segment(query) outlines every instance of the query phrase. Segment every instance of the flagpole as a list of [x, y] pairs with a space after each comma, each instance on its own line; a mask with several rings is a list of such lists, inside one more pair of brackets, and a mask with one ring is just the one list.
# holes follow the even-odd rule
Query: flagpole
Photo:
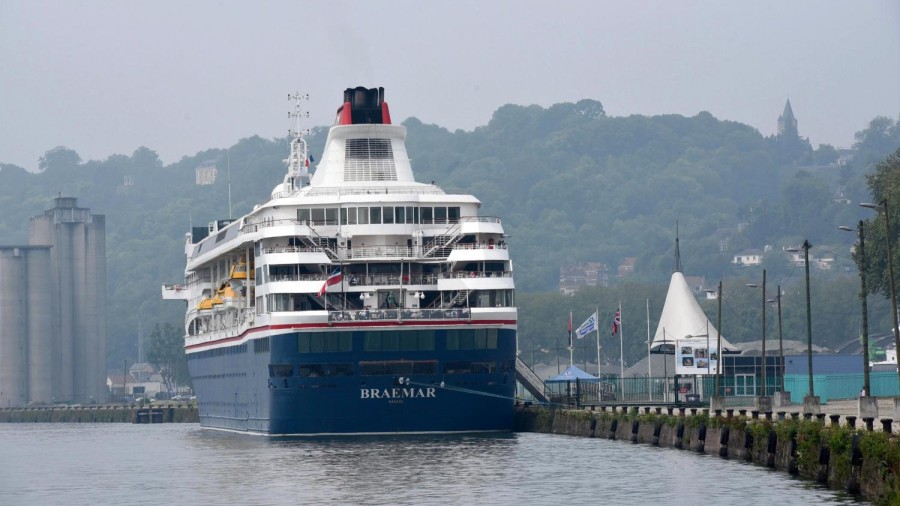
[[574, 346], [572, 332], [572, 311], [570, 311], [568, 328], [569, 334], [569, 352], [570, 356], [569, 365], [570, 366], [574, 365], [573, 360], [573, 354]]
[[649, 399], [652, 403], [652, 388], [651, 384], [652, 380], [652, 375], [651, 356], [650, 352], [651, 348], [650, 329], [649, 306], [649, 298], [647, 298], [646, 301], [647, 333], [647, 339], [648, 361], [648, 387]]
[[620, 335], [620, 391], [624, 396], [624, 351], [623, 330], [621, 314], [621, 301], [619, 301], [618, 311], [619, 319], [619, 328], [618, 328]]
[[600, 309], [599, 304], [596, 308], [595, 326], [597, 337], [597, 365], [598, 369], [597, 376], [599, 379], [600, 375], [600, 349], [601, 351], [600, 342], [600, 328], [599, 321]]

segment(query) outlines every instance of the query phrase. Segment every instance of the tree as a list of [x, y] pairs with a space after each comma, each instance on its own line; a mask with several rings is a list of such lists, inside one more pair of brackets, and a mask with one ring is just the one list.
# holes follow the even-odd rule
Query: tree
[[148, 345], [148, 361], [159, 370], [170, 396], [175, 390], [177, 384], [189, 384], [190, 380], [187, 366], [187, 362], [183, 347], [184, 343], [182, 334], [176, 327], [166, 322], [162, 327], [157, 323], [150, 336]]
[[886, 297], [890, 296], [890, 291], [887, 254], [887, 241], [890, 241], [895, 269], [900, 265], [900, 214], [900, 148], [876, 165], [874, 173], [867, 175], [867, 181], [874, 203], [881, 205], [887, 202], [887, 211], [889, 212], [890, 236], [887, 235], [884, 210], [879, 208], [878, 214], [865, 222], [866, 244], [866, 278], [868, 291], [873, 294], [880, 292]]
[[64, 146], [57, 146], [44, 154], [39, 160], [39, 168], [41, 172], [49, 171], [54, 172], [59, 170], [76, 168], [81, 162], [80, 156], [73, 150], [69, 149]]

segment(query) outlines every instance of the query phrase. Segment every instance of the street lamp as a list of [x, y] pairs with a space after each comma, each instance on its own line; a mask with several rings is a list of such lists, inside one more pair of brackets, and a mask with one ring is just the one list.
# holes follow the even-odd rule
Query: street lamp
[[[870, 381], [870, 366], [867, 313], [867, 293], [865, 273], [866, 271], [866, 262], [864, 246], [864, 223], [861, 219], [856, 230], [858, 235], [859, 245], [858, 253], [860, 278], [861, 286], [860, 295], [862, 311], [862, 337], [863, 357], [864, 365], [863, 369], [864, 377], [864, 384], [863, 389], [865, 394], [871, 396]], [[839, 229], [846, 231], [855, 231], [850, 227], [844, 226], [840, 226]]]
[[[819, 399], [814, 393], [814, 384], [812, 350], [811, 311], [810, 292], [809, 257], [809, 249], [813, 246], [805, 238], [801, 247], [804, 252], [804, 258], [806, 293], [807, 339], [808, 371], [808, 391], [807, 395], [804, 399], [804, 412], [809, 413], [818, 414], [820, 410]], [[785, 251], [794, 252], [799, 251], [799, 248], [789, 248]]]
[[761, 326], [762, 332], [762, 345], [761, 349], [762, 361], [762, 390], [758, 400], [758, 404], [761, 409], [768, 408], [764, 411], [772, 411], [768, 402], [767, 367], [766, 340], [766, 270], [763, 269], [762, 285], [751, 284], [747, 284], [748, 287], [757, 288], [761, 288], [762, 298]]
[[778, 319], [779, 346], [780, 368], [780, 379], [779, 386], [782, 393], [785, 391], [784, 376], [784, 358], [783, 347], [782, 324], [781, 299], [782, 292], [781, 291], [780, 285], [777, 285], [777, 294], [775, 299], [767, 299], [767, 302], [771, 303], [773, 302], [777, 303]]
[[[897, 300], [895, 286], [891, 242], [892, 244], [891, 228], [889, 222], [888, 201], [883, 197], [881, 205], [869, 203], [860, 203], [860, 206], [873, 209], [884, 212], [889, 275], [889, 283], [891, 296], [892, 316], [892, 324], [895, 350], [900, 351], [900, 329], [898, 329]], [[898, 379], [900, 379], [900, 367], [898, 367]]]

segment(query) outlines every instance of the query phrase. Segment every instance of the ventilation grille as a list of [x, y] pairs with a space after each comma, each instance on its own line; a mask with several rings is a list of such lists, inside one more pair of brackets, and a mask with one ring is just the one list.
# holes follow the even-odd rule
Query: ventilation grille
[[361, 139], [346, 139], [344, 181], [396, 181], [397, 177], [390, 139], [365, 138]]

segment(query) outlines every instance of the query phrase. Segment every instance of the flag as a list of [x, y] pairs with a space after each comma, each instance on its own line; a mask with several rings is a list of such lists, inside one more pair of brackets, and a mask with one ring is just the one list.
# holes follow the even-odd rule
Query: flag
[[618, 333], [620, 326], [621, 321], [620, 318], [620, 310], [617, 310], [612, 324], [612, 335], [614, 336]]
[[342, 280], [342, 276], [340, 268], [336, 268], [328, 277], [323, 284], [318, 293], [318, 296], [322, 297], [326, 293], [327, 287], [336, 284], [340, 283]]
[[597, 313], [595, 312], [576, 330], [576, 334], [578, 339], [582, 338], [588, 334], [597, 330]]
[[571, 311], [569, 316], [568, 323], [568, 349], [572, 350], [574, 346], [572, 336], [572, 315]]

